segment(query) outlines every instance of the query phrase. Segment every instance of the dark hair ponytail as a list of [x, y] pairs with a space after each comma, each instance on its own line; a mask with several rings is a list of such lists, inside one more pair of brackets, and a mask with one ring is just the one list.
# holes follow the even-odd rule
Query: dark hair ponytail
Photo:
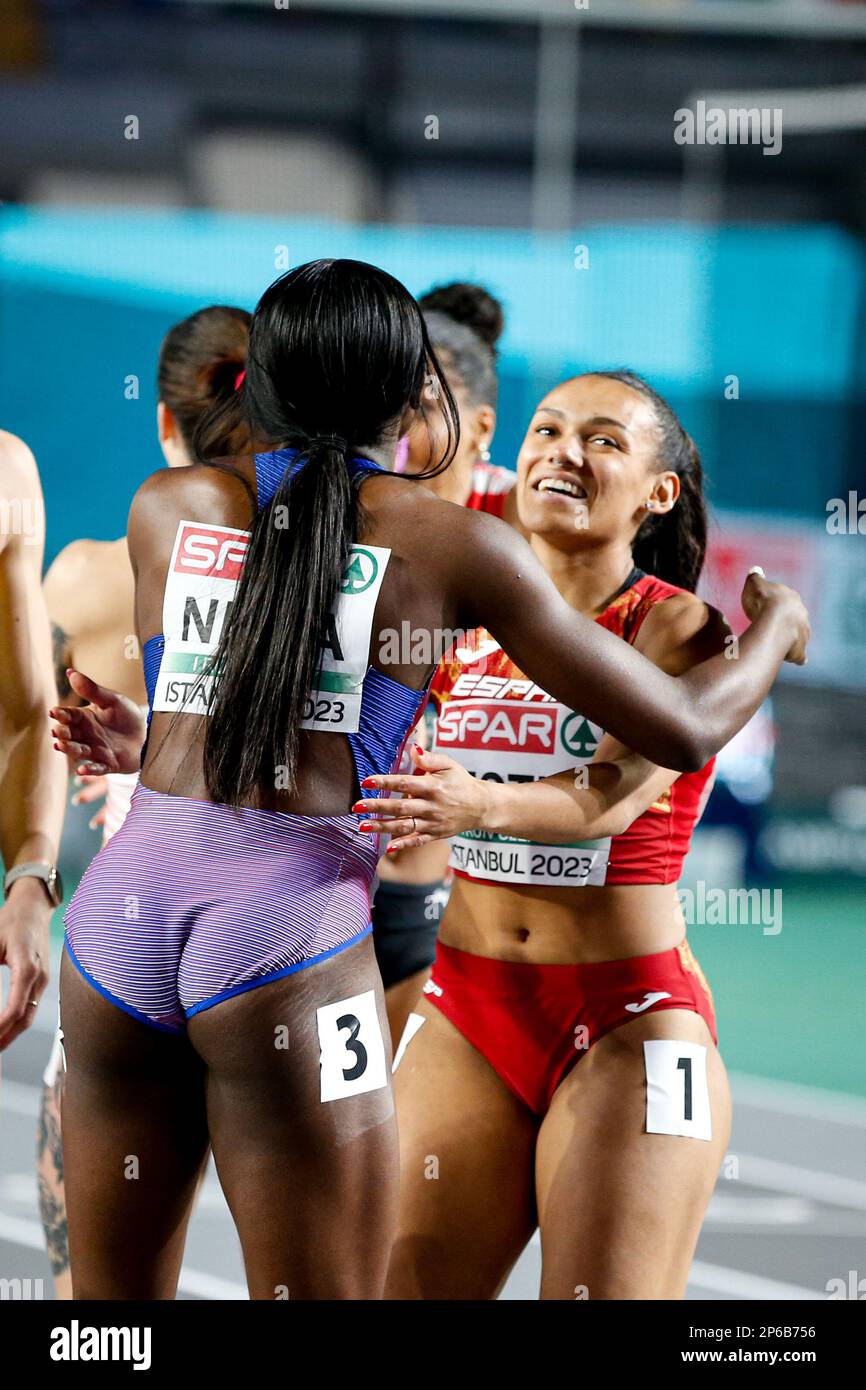
[[284, 475], [272, 500], [256, 514], [242, 576], [213, 661], [218, 675], [205, 734], [203, 761], [209, 795], [226, 804], [254, 804], [260, 791], [276, 787], [296, 788], [301, 722], [321, 664], [321, 639], [327, 615], [337, 595], [362, 518], [358, 494], [360, 479], [350, 477], [346, 458], [395, 434], [406, 407], [418, 408], [427, 373], [438, 375], [449, 442], [438, 466], [414, 477], [430, 477], [448, 465], [460, 439], [457, 407], [433, 351], [417, 303], [400, 283], [380, 269], [356, 261], [316, 261], [287, 273], [266, 290], [253, 315], [246, 375], [242, 389], [202, 424], [195, 441], [201, 460], [210, 440], [218, 445], [231, 421], [245, 419], [252, 437], [298, 450], [298, 467]]
[[[160, 349], [157, 372], [157, 397], [171, 410], [186, 448], [194, 449], [196, 432], [203, 418], [211, 415], [234, 396], [238, 374], [245, 366], [248, 347], [251, 316], [246, 310], [232, 306], [216, 305], [202, 309], [175, 324], [165, 336]], [[241, 453], [246, 446], [246, 431], [239, 415], [231, 430], [221, 436], [224, 452]]]
[[704, 475], [697, 447], [666, 400], [637, 373], [627, 370], [596, 372], [592, 375], [621, 382], [646, 397], [652, 404], [660, 434], [658, 458], [659, 471], [668, 470], [675, 472], [680, 479], [680, 495], [674, 507], [667, 513], [655, 515], [649, 513], [637, 532], [632, 551], [635, 566], [677, 587], [694, 592], [702, 571], [706, 553], [708, 524], [704, 494]]

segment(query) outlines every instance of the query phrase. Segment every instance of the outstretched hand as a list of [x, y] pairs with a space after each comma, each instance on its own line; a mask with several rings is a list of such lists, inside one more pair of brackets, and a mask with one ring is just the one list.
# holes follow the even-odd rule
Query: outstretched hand
[[146, 735], [146, 724], [138, 705], [131, 699], [96, 683], [79, 671], [70, 668], [67, 675], [71, 689], [87, 703], [79, 707], [58, 706], [49, 710], [55, 749], [67, 757], [71, 770], [80, 774], [135, 773], [139, 768], [141, 748]]
[[376, 775], [363, 779], [360, 787], [390, 792], [392, 797], [363, 799], [357, 802], [351, 809], [368, 817], [358, 827], [366, 834], [386, 833], [392, 837], [387, 852], [393, 854], [458, 834], [465, 830], [479, 827], [483, 823], [489, 795], [489, 784], [475, 778], [453, 759], [446, 755], [426, 752], [416, 743], [410, 752], [418, 775]]

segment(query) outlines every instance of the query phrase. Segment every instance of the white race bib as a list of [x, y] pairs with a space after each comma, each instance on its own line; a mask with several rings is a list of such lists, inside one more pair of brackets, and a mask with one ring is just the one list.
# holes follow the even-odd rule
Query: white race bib
[[[165, 586], [163, 612], [165, 646], [153, 703], [154, 712], [208, 713], [214, 686], [213, 658], [239, 582], [249, 543], [248, 531], [187, 521], [179, 523]], [[310, 695], [302, 728], [354, 734], [358, 730], [363, 683], [369, 664], [369, 649], [376, 604], [391, 550], [359, 545], [352, 548], [339, 598], [326, 624], [319, 687]]]
[[[475, 776], [501, 782], [526, 783], [589, 764], [603, 735], [603, 729], [556, 701], [528, 678], [469, 670], [458, 675], [438, 713], [433, 750], [451, 755]], [[451, 868], [470, 877], [501, 883], [570, 888], [605, 884], [611, 839], [564, 845], [548, 845], [479, 832], [467, 832], [452, 839]], [[481, 648], [467, 649], [465, 660], [469, 664], [502, 651], [492, 638]]]
[[317, 1009], [317, 1028], [320, 1047], [320, 1098], [323, 1103], [380, 1089], [388, 1083], [385, 1049], [373, 989]]
[[664, 1039], [643, 1041], [646, 1077], [646, 1133], [675, 1135], [710, 1141], [712, 1137], [711, 1109], [707, 1073], [707, 1048], [701, 1044]]
[[479, 832], [466, 832], [452, 839], [450, 863], [452, 868], [471, 877], [502, 883], [571, 888], [604, 884], [608, 865], [610, 839], [571, 845], [547, 845]]

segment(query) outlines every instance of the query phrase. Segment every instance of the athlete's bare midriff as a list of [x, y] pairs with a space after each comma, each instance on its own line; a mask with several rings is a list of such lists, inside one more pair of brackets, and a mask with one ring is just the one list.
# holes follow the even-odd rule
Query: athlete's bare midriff
[[679, 944], [686, 932], [675, 884], [592, 886], [576, 889], [491, 885], [455, 876], [449, 901], [440, 928], [440, 939], [448, 946], [495, 959], [536, 964], [577, 963], [610, 960], [665, 951]]

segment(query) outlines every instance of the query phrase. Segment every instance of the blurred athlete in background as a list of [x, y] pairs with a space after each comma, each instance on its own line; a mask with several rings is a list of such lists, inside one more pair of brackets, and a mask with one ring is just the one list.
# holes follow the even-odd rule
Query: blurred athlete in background
[[[58, 554], [45, 577], [44, 590], [52, 631], [56, 679], [61, 706], [77, 706], [93, 696], [92, 687], [77, 674], [67, 675], [68, 668], [76, 667], [146, 712], [147, 702], [140, 651], [135, 633], [134, 582], [125, 535], [112, 542], [83, 539], [70, 543]], [[157, 428], [159, 444], [169, 468], [190, 465], [193, 432], [204, 413], [233, 392], [246, 361], [250, 314], [232, 306], [210, 306], [177, 323], [165, 337], [160, 350], [157, 374]], [[40, 1212], [58, 1298], [71, 1298], [60, 1122], [60, 1104], [64, 1079], [59, 1031], [44, 1075], [37, 1150]], [[80, 788], [73, 797], [73, 805], [105, 799], [90, 824], [101, 827], [104, 846], [124, 821], [138, 777], [137, 772], [77, 778]]]
[[[426, 486], [446, 500], [503, 518], [519, 527], [513, 490], [517, 474], [490, 462], [499, 391], [496, 346], [505, 326], [502, 304], [482, 286], [458, 281], [433, 289], [419, 299], [431, 341], [446, 374], [457, 405], [460, 421], [460, 442], [450, 468], [428, 480]], [[448, 895], [448, 846], [438, 841], [422, 849], [381, 859], [373, 906], [374, 944], [384, 986], [393, 1047], [397, 1044], [434, 959], [438, 926]], [[398, 450], [398, 466], [410, 473], [422, 472], [444, 453], [443, 421], [435, 398], [427, 387], [418, 418]], [[428, 708], [428, 724], [432, 720], [433, 708]]]
[[0, 988], [0, 1053], [31, 1025], [48, 980], [50, 919], [63, 897], [56, 863], [65, 802], [65, 772], [58, 773], [44, 714], [55, 698], [48, 619], [40, 584], [45, 538], [45, 511], [38, 471], [32, 452], [20, 438], [0, 429], [0, 851], [4, 874], [4, 897], [0, 912], [0, 963], [10, 971], [9, 994], [4, 1006]]

